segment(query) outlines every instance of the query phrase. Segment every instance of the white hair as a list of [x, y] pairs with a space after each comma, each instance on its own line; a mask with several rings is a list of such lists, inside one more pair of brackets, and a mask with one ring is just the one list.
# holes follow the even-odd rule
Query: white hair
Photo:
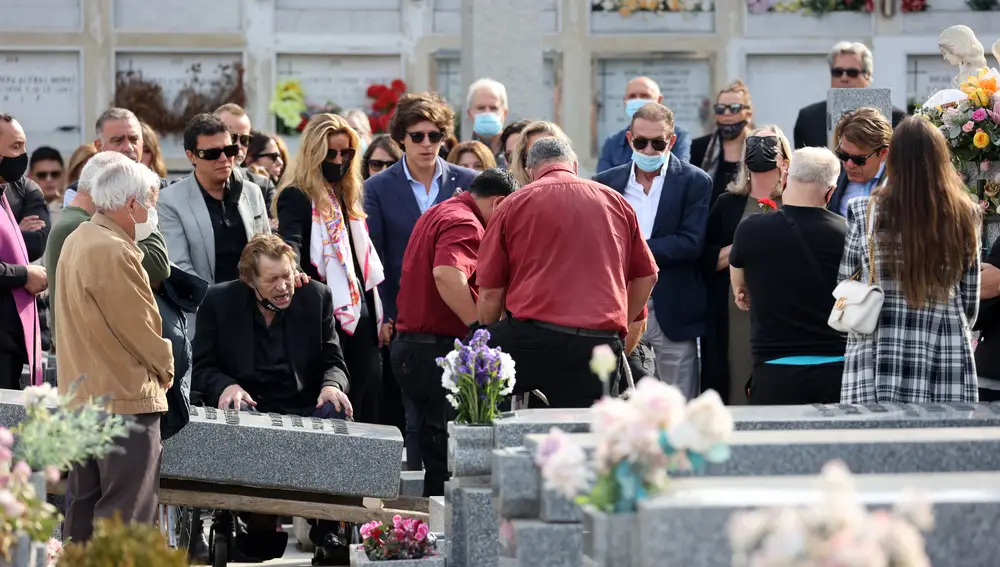
[[856, 55], [861, 59], [862, 65], [862, 70], [865, 74], [870, 76], [873, 72], [873, 57], [869, 48], [862, 43], [858, 42], [841, 41], [834, 45], [828, 55], [828, 63], [830, 68], [833, 68], [836, 56], [844, 54], [851, 54]]
[[841, 164], [838, 158], [829, 149], [822, 147], [806, 147], [797, 150], [792, 154], [787, 174], [789, 179], [804, 184], [817, 185], [825, 190], [837, 183], [841, 170]]
[[490, 78], [481, 78], [470, 85], [467, 96], [466, 107], [468, 109], [472, 107], [473, 98], [479, 90], [488, 89], [498, 96], [500, 100], [500, 107], [504, 110], [508, 109], [508, 100], [506, 88], [502, 83]]
[[105, 166], [97, 176], [91, 189], [91, 193], [94, 204], [99, 212], [105, 212], [118, 210], [125, 206], [130, 198], [135, 198], [142, 206], [149, 206], [154, 190], [159, 187], [159, 179], [153, 171], [140, 164], [127, 159], [123, 161], [115, 161]]
[[562, 163], [573, 164], [578, 162], [578, 158], [569, 141], [558, 137], [541, 138], [533, 143], [528, 153], [526, 161], [526, 168], [530, 170], [549, 163]]
[[349, 122], [353, 119], [357, 121], [359, 125], [359, 128], [354, 128], [359, 135], [372, 135], [371, 127], [368, 115], [362, 109], [349, 109], [343, 113], [342, 117]]
[[123, 154], [115, 151], [103, 151], [96, 154], [89, 159], [82, 169], [77, 184], [77, 192], [82, 193], [89, 194], [97, 178], [105, 169], [110, 164], [122, 161], [133, 161]]

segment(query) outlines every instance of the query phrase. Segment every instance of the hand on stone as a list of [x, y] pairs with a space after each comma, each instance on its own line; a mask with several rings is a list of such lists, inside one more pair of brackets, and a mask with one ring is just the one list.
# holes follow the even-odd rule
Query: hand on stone
[[295, 288], [300, 288], [307, 284], [311, 279], [306, 273], [302, 272], [298, 272], [295, 277]]
[[27, 265], [27, 280], [24, 287], [30, 294], [37, 295], [48, 288], [48, 282], [46, 268], [36, 265]]
[[394, 325], [392, 320], [388, 320], [382, 324], [379, 334], [379, 347], [387, 346], [391, 343], [392, 333], [393, 333]]
[[19, 228], [23, 231], [36, 231], [44, 228], [45, 224], [37, 215], [31, 215], [23, 218], [19, 224]]
[[226, 387], [219, 399], [219, 409], [223, 410], [230, 409], [240, 410], [240, 403], [245, 403], [250, 406], [256, 406], [257, 404], [245, 390], [237, 384]]
[[324, 386], [321, 390], [316, 407], [320, 408], [327, 402], [331, 403], [337, 411], [344, 411], [348, 417], [353, 417], [353, 409], [348, 397], [343, 391], [333, 386]]

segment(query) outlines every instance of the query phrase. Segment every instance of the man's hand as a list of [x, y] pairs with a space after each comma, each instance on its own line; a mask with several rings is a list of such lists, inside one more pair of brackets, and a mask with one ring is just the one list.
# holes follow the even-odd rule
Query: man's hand
[[245, 403], [249, 406], [256, 406], [257, 404], [245, 390], [237, 384], [226, 387], [219, 399], [219, 409], [223, 410], [230, 409], [234, 409], [239, 410], [241, 403]]
[[391, 342], [392, 336], [394, 328], [394, 323], [392, 320], [388, 320], [382, 324], [379, 333], [379, 347], [388, 346]]
[[645, 318], [641, 320], [633, 322], [629, 325], [628, 332], [625, 343], [625, 356], [629, 355], [637, 347], [645, 332], [647, 327], [647, 319]]
[[19, 224], [19, 228], [23, 231], [36, 231], [45, 227], [45, 222], [41, 220], [39, 216], [35, 215], [31, 215], [23, 218]]
[[750, 298], [748, 293], [746, 289], [742, 287], [733, 289], [734, 294], [735, 302], [738, 308], [744, 311], [750, 311]]
[[26, 266], [27, 270], [27, 280], [24, 287], [30, 294], [37, 295], [48, 288], [48, 282], [46, 269], [41, 266], [30, 264]]
[[295, 288], [300, 288], [307, 284], [311, 279], [306, 273], [302, 272], [298, 272], [295, 276]]
[[317, 409], [321, 408], [327, 402], [332, 403], [337, 411], [344, 411], [348, 417], [353, 417], [353, 409], [347, 395], [339, 389], [333, 386], [324, 386], [321, 390], [317, 403]]

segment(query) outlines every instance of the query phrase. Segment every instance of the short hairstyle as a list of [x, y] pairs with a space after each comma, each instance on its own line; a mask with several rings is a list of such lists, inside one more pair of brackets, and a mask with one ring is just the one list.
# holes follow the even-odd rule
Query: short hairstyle
[[206, 113], [202, 113], [194, 116], [188, 123], [185, 128], [183, 136], [184, 149], [193, 152], [197, 149], [198, 138], [201, 136], [210, 136], [222, 133], [229, 133], [225, 125], [219, 117]]
[[636, 119], [641, 119], [653, 122], [665, 122], [670, 130], [674, 130], [675, 125], [673, 112], [667, 107], [659, 103], [651, 102], [639, 108], [634, 114], [630, 123], [630, 131], [634, 124]]
[[836, 186], [841, 170], [841, 164], [839, 160], [829, 149], [822, 147], [806, 147], [796, 150], [792, 155], [787, 175], [790, 179], [801, 183], [818, 185], [825, 188]]
[[872, 151], [888, 146], [892, 140], [893, 128], [890, 122], [878, 109], [871, 107], [863, 107], [854, 111], [843, 114], [837, 123], [834, 134], [835, 145], [839, 145], [843, 139], [860, 148]]
[[716, 98], [716, 102], [718, 102], [720, 95], [727, 93], [732, 93], [739, 94], [743, 100], [744, 107], [748, 109], [752, 108], [752, 100], [749, 88], [743, 80], [739, 79], [735, 79], [719, 91]]
[[482, 78], [473, 82], [470, 86], [467, 93], [466, 110], [471, 108], [473, 99], [478, 91], [485, 89], [489, 89], [497, 95], [500, 100], [500, 106], [504, 109], [508, 109], [508, 98], [505, 86], [500, 82], [490, 78]]
[[390, 134], [395, 142], [402, 143], [406, 135], [406, 131], [415, 124], [425, 121], [429, 121], [433, 123], [448, 136], [452, 134], [454, 127], [455, 113], [445, 100], [437, 92], [425, 92], [421, 93], [406, 93], [400, 99], [390, 122]]
[[0, 121], [7, 122], [9, 123], [16, 119], [10, 114], [5, 112], [1, 112], [3, 113], [0, 113]]
[[222, 115], [224, 113], [228, 113], [238, 117], [248, 116], [246, 112], [240, 105], [233, 103], [226, 103], [216, 109], [212, 114], [217, 117]]
[[507, 125], [503, 130], [500, 137], [500, 144], [499, 146], [501, 151], [505, 151], [507, 142], [510, 137], [516, 134], [523, 132], [532, 122], [529, 120], [520, 120]]
[[544, 164], [553, 162], [562, 163], [576, 163], [578, 158], [570, 143], [567, 139], [556, 137], [540, 139], [533, 144], [528, 152], [526, 163], [528, 170], [534, 169]]
[[544, 136], [549, 137], [557, 137], [570, 140], [557, 124], [546, 121], [534, 121], [523, 129], [518, 139], [508, 168], [514, 175], [518, 182], [524, 185], [532, 181], [526, 167], [528, 143], [532, 137]]
[[115, 211], [124, 207], [130, 198], [135, 198], [142, 206], [149, 206], [154, 191], [159, 188], [160, 181], [157, 175], [150, 169], [139, 163], [127, 159], [114, 161], [103, 166], [100, 172], [96, 177], [91, 188], [91, 196], [95, 206], [99, 212]]
[[242, 251], [238, 265], [239, 279], [247, 284], [252, 284], [255, 278], [259, 261], [262, 256], [274, 259], [288, 258], [293, 270], [297, 264], [297, 257], [293, 248], [284, 241], [281, 237], [274, 234], [256, 234], [247, 244]]
[[118, 107], [111, 107], [102, 112], [97, 119], [95, 125], [95, 130], [98, 137], [102, 135], [104, 125], [109, 121], [122, 120], [134, 120], [139, 123], [137, 116], [130, 110]]
[[376, 150], [381, 149], [390, 155], [394, 161], [398, 161], [403, 158], [403, 153], [400, 147], [387, 134], [379, 134], [374, 137], [364, 153], [361, 166], [363, 179], [368, 179], [371, 175], [369, 167], [369, 162]]
[[476, 176], [470, 184], [469, 191], [473, 196], [480, 197], [507, 196], [520, 187], [513, 175], [508, 171], [504, 169], [494, 167], [486, 170]]
[[132, 161], [126, 155], [113, 151], [102, 151], [91, 157], [83, 166], [81, 170], [76, 190], [80, 193], [91, 194], [96, 178], [111, 164], [126, 161]]
[[477, 158], [483, 164], [484, 170], [496, 167], [496, 159], [490, 148], [481, 142], [473, 140], [459, 143], [454, 146], [450, 151], [447, 157], [446, 162], [457, 165], [462, 155], [468, 152], [475, 154]]
[[33, 168], [37, 162], [44, 161], [57, 161], [62, 166], [64, 166], [64, 162], [61, 153], [56, 149], [49, 146], [42, 146], [38, 148], [31, 154], [29, 162], [29, 168]]
[[850, 54], [857, 55], [861, 60], [863, 73], [870, 76], [873, 72], [873, 57], [869, 48], [862, 43], [858, 42], [841, 41], [834, 45], [828, 55], [828, 65], [832, 70], [836, 56], [844, 54]]

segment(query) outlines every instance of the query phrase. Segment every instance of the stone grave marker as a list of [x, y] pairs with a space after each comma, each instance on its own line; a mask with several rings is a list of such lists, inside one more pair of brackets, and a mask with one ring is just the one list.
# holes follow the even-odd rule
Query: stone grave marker
[[834, 88], [828, 90], [827, 101], [827, 123], [828, 139], [832, 148], [834, 130], [839, 119], [845, 113], [850, 112], [862, 107], [874, 107], [880, 110], [885, 117], [891, 121], [892, 113], [891, 90], [887, 88], [873, 88], [839, 89]]
[[822, 404], [791, 406], [734, 406], [729, 408], [738, 430], [812, 429], [899, 428], [948, 427], [983, 427], [1000, 425], [1000, 403], [885, 404], [871, 403], [867, 404]]

